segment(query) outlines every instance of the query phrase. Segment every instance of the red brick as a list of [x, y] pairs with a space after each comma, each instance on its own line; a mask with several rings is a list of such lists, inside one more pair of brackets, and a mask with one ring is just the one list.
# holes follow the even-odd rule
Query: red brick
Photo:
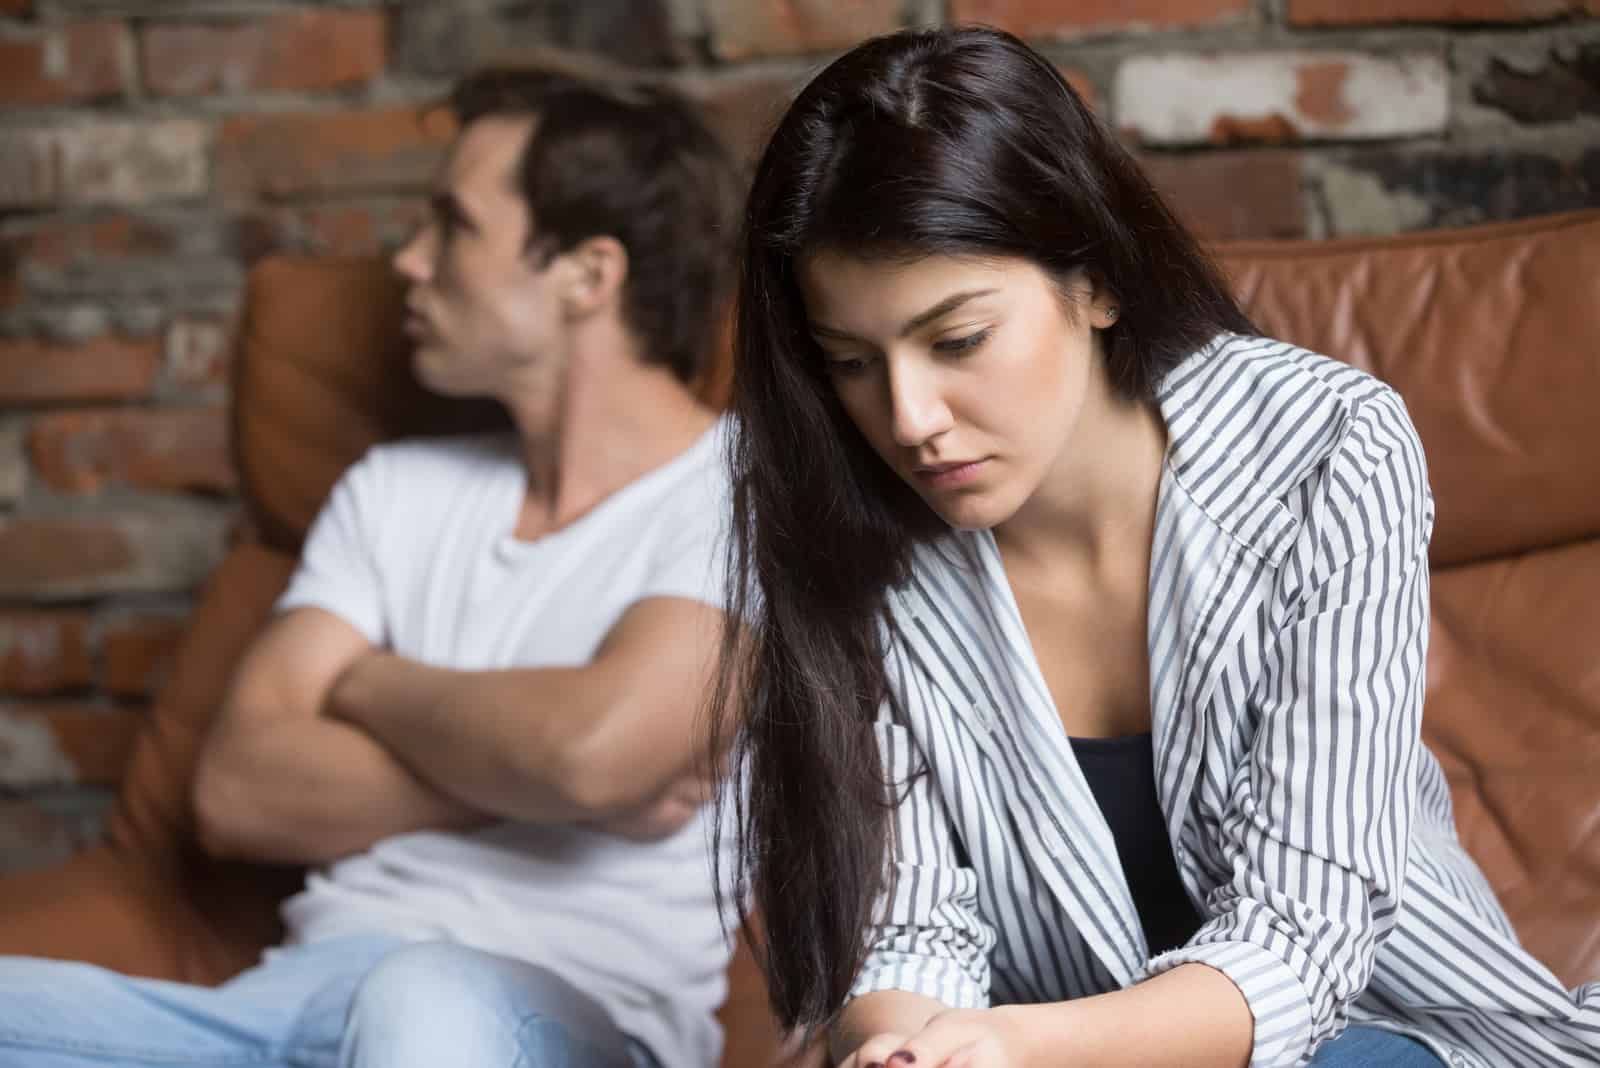
[[223, 122], [218, 139], [219, 186], [230, 195], [285, 195], [359, 189], [414, 189], [426, 183], [437, 165], [451, 129], [444, 115], [425, 115], [413, 108], [393, 108], [384, 110], [235, 116]]
[[386, 20], [378, 11], [304, 11], [243, 23], [202, 25], [186, 24], [156, 24], [144, 32], [141, 42], [146, 85], [153, 94], [177, 96], [280, 90], [323, 90], [366, 83], [382, 72], [386, 64]]
[[126, 531], [111, 517], [77, 517], [16, 519], [0, 521], [0, 593], [11, 595], [69, 587], [77, 590], [100, 579], [114, 577], [137, 566], [137, 553]]
[[846, 4], [830, 0], [710, 0], [706, 11], [713, 49], [722, 59], [741, 59], [755, 56], [799, 54], [847, 48], [866, 37], [888, 32], [903, 26], [902, 0], [850, 0]]
[[224, 552], [234, 511], [216, 502], [180, 498], [154, 500], [135, 507], [68, 514], [0, 519], [0, 598], [57, 599], [120, 593], [190, 593], [218, 563]]
[[[1547, 19], [1583, 11], [1583, 0], [1289, 0], [1287, 11], [1289, 23], [1297, 25], [1342, 25], [1411, 22], [1511, 22]], [[1600, 11], [1600, 0], [1589, 0], [1590, 13]]]
[[170, 409], [121, 409], [59, 412], [35, 418], [28, 438], [34, 470], [40, 481], [64, 493], [95, 493], [109, 485], [126, 485], [147, 490], [225, 492], [234, 488], [237, 480], [229, 457], [227, 412], [221, 407]]
[[107, 692], [121, 696], [146, 696], [154, 693], [166, 679], [185, 629], [184, 620], [167, 617], [141, 617], [122, 620], [110, 625], [103, 636], [101, 685]]
[[142, 710], [135, 707], [105, 707], [84, 701], [0, 705], [0, 783], [17, 790], [67, 784], [114, 786], [120, 782], [136, 736], [143, 722]]
[[1141, 161], [1149, 178], [1184, 222], [1202, 239], [1215, 240], [1297, 238], [1307, 235], [1307, 219], [1299, 153], [1291, 151], [1250, 151], [1145, 157]]
[[0, 38], [0, 106], [50, 105], [85, 101], [122, 94], [128, 73], [126, 59], [130, 39], [126, 26], [118, 20], [91, 20], [56, 26], [17, 37]]
[[1081, 0], [1075, 3], [1056, 0], [951, 0], [951, 22], [975, 22], [999, 27], [1023, 37], [1057, 37], [1142, 26], [1167, 28], [1205, 25], [1248, 15], [1252, 8], [1252, 0]]
[[90, 616], [82, 611], [19, 611], [0, 612], [0, 691], [36, 695], [87, 687], [93, 683], [93, 670], [87, 636]]
[[154, 382], [162, 358], [160, 341], [103, 337], [80, 343], [57, 343], [33, 339], [0, 339], [0, 404], [23, 404], [60, 401], [126, 400], [146, 394]]

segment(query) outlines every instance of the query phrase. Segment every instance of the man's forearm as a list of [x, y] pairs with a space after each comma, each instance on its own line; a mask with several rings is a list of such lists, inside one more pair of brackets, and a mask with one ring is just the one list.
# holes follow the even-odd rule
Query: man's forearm
[[[418, 777], [475, 808], [506, 818], [539, 823], [586, 821], [603, 815], [577, 778], [572, 755], [582, 744], [579, 726], [601, 714], [571, 707], [586, 700], [575, 669], [540, 669], [538, 686], [529, 683], [532, 672], [462, 671], [432, 667], [394, 654], [375, 652], [358, 660], [336, 683], [329, 697], [328, 714], [366, 731], [394, 753]], [[563, 705], [558, 716], [545, 710], [559, 692]], [[563, 673], [572, 676], [563, 687]]]
[[482, 824], [489, 818], [419, 779], [380, 744], [357, 727], [328, 718], [284, 718], [229, 728], [235, 736], [214, 738], [210, 744], [220, 750], [217, 758], [202, 761], [195, 786], [196, 815], [203, 843], [215, 854], [259, 861], [295, 864], [322, 864], [358, 852], [391, 835], [426, 829], [460, 829]]

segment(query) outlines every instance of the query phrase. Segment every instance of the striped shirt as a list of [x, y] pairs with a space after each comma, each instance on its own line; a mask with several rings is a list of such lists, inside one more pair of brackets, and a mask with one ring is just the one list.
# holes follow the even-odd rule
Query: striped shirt
[[1172, 370], [1157, 393], [1169, 440], [1160, 486], [1149, 579], [1150, 694], [1158, 795], [1183, 883], [1205, 922], [1186, 945], [1150, 959], [1110, 832], [1083, 777], [1034, 655], [991, 534], [958, 531], [919, 551], [910, 582], [890, 592], [887, 637], [890, 691], [875, 727], [885, 767], [900, 785], [892, 862], [895, 880], [853, 995], [892, 988], [924, 994], [954, 1007], [1060, 1001], [1116, 989], [1191, 961], [1218, 968], [1240, 988], [1254, 1016], [1252, 1067], [1301, 1064], [1351, 1021], [1389, 1027], [1420, 1039], [1454, 1067], [1600, 1065], [1600, 982], [1569, 991], [1520, 945], [1486, 881], [1457, 839], [1447, 781], [1420, 739], [1429, 612], [1427, 550], [1434, 514], [1421, 447], [1399, 395], [1372, 377], [1340, 363], [1267, 339], [1223, 335]]

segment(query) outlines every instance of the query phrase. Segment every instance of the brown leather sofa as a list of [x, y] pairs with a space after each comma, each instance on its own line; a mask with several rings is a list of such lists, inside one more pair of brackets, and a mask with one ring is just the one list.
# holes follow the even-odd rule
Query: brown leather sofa
[[[1600, 977], [1600, 411], [1600, 210], [1465, 230], [1366, 240], [1234, 245], [1221, 252], [1263, 331], [1351, 361], [1394, 383], [1406, 398], [1427, 448], [1438, 505], [1426, 735], [1453, 782], [1461, 835], [1502, 897], [1524, 942], [1569, 985]], [[137, 743], [105, 842], [59, 867], [0, 880], [0, 952], [77, 958], [140, 974], [214, 983], [246, 965], [278, 934], [276, 906], [301, 873], [216, 863], [196, 848], [187, 794], [197, 746], [234, 663], [289, 575], [300, 538], [338, 473], [372, 441], [475, 424], [495, 414], [429, 397], [411, 382], [398, 326], [398, 289], [381, 265], [370, 261], [272, 260], [252, 274], [236, 364], [234, 441], [248, 509], [247, 531], [212, 577], [194, 613], [174, 671]], [[777, 1048], [758, 977], [743, 954], [732, 972], [726, 1065], [747, 1068], [773, 1063]]]

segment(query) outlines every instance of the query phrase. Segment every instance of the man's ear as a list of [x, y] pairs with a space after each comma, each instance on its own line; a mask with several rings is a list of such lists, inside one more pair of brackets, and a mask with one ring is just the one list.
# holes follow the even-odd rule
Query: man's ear
[[583, 318], [620, 304], [628, 272], [628, 254], [622, 243], [613, 237], [601, 235], [585, 239], [561, 255], [567, 261], [562, 292], [562, 304], [565, 311], [574, 318]]

